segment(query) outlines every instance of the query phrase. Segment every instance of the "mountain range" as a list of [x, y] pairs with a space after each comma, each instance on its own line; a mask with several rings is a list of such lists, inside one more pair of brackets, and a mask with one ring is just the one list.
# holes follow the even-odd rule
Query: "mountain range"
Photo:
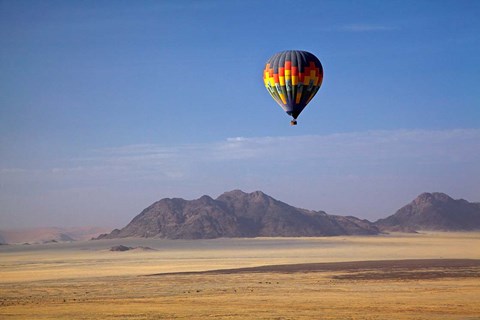
[[438, 230], [445, 231], [480, 230], [480, 203], [470, 203], [463, 199], [455, 200], [443, 193], [424, 193], [389, 217], [373, 222], [349, 216], [330, 215], [323, 211], [313, 211], [294, 207], [273, 198], [260, 191], [246, 193], [240, 190], [234, 190], [221, 195], [216, 199], [206, 196], [191, 201], [178, 198], [166, 198], [156, 202], [142, 211], [125, 228], [113, 230], [110, 234], [101, 234], [97, 239], [106, 239], [132, 237], [152, 237], [172, 239], [191, 239], [229, 237], [283, 237], [353, 235], [373, 235], [388, 231]]
[[156, 202], [142, 211], [126, 227], [106, 233], [109, 229], [94, 227], [58, 228], [58, 227], [0, 230], [0, 244], [9, 243], [39, 243], [97, 239], [106, 239], [132, 237], [151, 237], [171, 239], [191, 239], [229, 237], [280, 237], [358, 235], [373, 235], [390, 231], [413, 232], [422, 230], [441, 231], [471, 231], [480, 230], [480, 203], [474, 203], [461, 199], [456, 200], [443, 193], [423, 193], [388, 217], [372, 222], [350, 216], [330, 215], [323, 211], [314, 211], [294, 207], [273, 198], [260, 191], [249, 193], [237, 190], [224, 193], [215, 199], [208, 196], [193, 200], [186, 200], [179, 198], [166, 198]]

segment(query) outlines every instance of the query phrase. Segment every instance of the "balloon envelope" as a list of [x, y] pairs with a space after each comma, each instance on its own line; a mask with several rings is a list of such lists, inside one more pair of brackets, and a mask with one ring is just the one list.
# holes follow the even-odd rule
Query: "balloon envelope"
[[275, 101], [291, 116], [296, 119], [298, 116], [319, 90], [323, 80], [323, 68], [318, 58], [311, 53], [305, 51], [289, 50], [274, 54], [266, 63], [263, 75], [266, 88]]

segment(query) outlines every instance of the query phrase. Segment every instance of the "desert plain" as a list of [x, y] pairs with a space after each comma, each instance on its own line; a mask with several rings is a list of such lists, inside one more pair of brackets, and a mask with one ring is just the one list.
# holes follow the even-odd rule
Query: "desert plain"
[[[480, 233], [443, 233], [421, 232], [417, 234], [396, 233], [377, 236], [351, 236], [304, 238], [263, 238], [196, 240], [122, 239], [24, 245], [0, 245], [0, 319], [480, 319]], [[110, 251], [111, 246], [121, 245], [139, 248], [123, 252]]]

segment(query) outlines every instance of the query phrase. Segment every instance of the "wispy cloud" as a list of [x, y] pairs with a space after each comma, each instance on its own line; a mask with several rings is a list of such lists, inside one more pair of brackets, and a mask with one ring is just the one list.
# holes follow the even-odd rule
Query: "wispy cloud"
[[355, 158], [357, 163], [368, 162], [376, 163], [384, 161], [391, 161], [397, 159], [416, 161], [444, 162], [449, 161], [464, 161], [477, 160], [480, 156], [480, 151], [476, 151], [480, 144], [480, 130], [475, 129], [459, 130], [435, 131], [417, 130], [374, 131], [325, 135], [316, 135], [281, 137], [231, 138], [224, 142], [209, 146], [208, 154], [215, 160], [233, 160], [238, 159], [249, 160], [272, 158], [285, 162], [294, 162], [300, 159], [308, 159], [330, 161], [350, 161]]
[[[318, 135], [269, 137], [234, 137], [214, 142], [172, 146], [149, 144], [130, 145], [116, 148], [108, 148], [94, 151], [86, 158], [73, 159], [62, 168], [57, 167], [49, 170], [48, 174], [59, 177], [95, 181], [99, 180], [126, 181], [130, 180], [185, 181], [214, 177], [221, 180], [227, 175], [241, 175], [241, 171], [257, 172], [258, 177], [264, 175], [263, 169], [278, 175], [287, 168], [295, 168], [297, 174], [305, 174], [311, 169], [318, 175], [332, 170], [340, 174], [365, 174], [368, 170], [388, 172], [390, 170], [397, 172], [434, 165], [438, 167], [464, 165], [480, 167], [475, 163], [480, 163], [480, 129], [460, 129], [438, 131], [416, 130], [375, 131]], [[4, 169], [2, 175], [28, 174], [23, 171]]]
[[369, 32], [388, 31], [392, 31], [399, 30], [399, 28], [397, 27], [390, 26], [386, 25], [370, 24], [346, 24], [348, 25], [343, 25], [338, 27], [338, 30], [342, 31], [353, 32]]
[[[151, 144], [142, 144], [96, 150], [86, 157], [71, 160], [62, 167], [55, 167], [45, 171], [53, 175], [77, 175], [92, 178], [120, 176], [135, 178], [154, 176], [158, 178], [187, 179], [198, 175], [197, 171], [212, 170], [211, 174], [215, 175], [214, 167], [243, 167], [252, 165], [278, 167], [292, 165], [301, 161], [307, 167], [309, 162], [337, 167], [347, 166], [352, 168], [371, 165], [389, 165], [393, 163], [400, 165], [445, 164], [480, 163], [480, 129], [435, 130], [434, 131], [419, 130], [374, 131], [317, 135], [266, 137], [234, 137], [215, 142], [170, 146]], [[29, 171], [19, 168], [3, 168], [0, 172], [2, 176], [27, 175]]]

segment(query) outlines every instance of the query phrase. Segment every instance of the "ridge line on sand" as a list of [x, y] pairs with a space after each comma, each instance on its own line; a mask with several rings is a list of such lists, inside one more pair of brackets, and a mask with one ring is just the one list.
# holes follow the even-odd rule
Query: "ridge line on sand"
[[470, 268], [480, 268], [480, 259], [403, 259], [401, 260], [378, 260], [356, 261], [309, 263], [286, 264], [236, 268], [199, 271], [172, 272], [149, 274], [143, 276], [189, 275], [224, 274], [259, 273], [295, 273], [341, 271], [359, 272], [360, 271], [374, 271], [389, 272], [401, 270], [418, 271], [422, 269], [436, 268], [447, 269]]

